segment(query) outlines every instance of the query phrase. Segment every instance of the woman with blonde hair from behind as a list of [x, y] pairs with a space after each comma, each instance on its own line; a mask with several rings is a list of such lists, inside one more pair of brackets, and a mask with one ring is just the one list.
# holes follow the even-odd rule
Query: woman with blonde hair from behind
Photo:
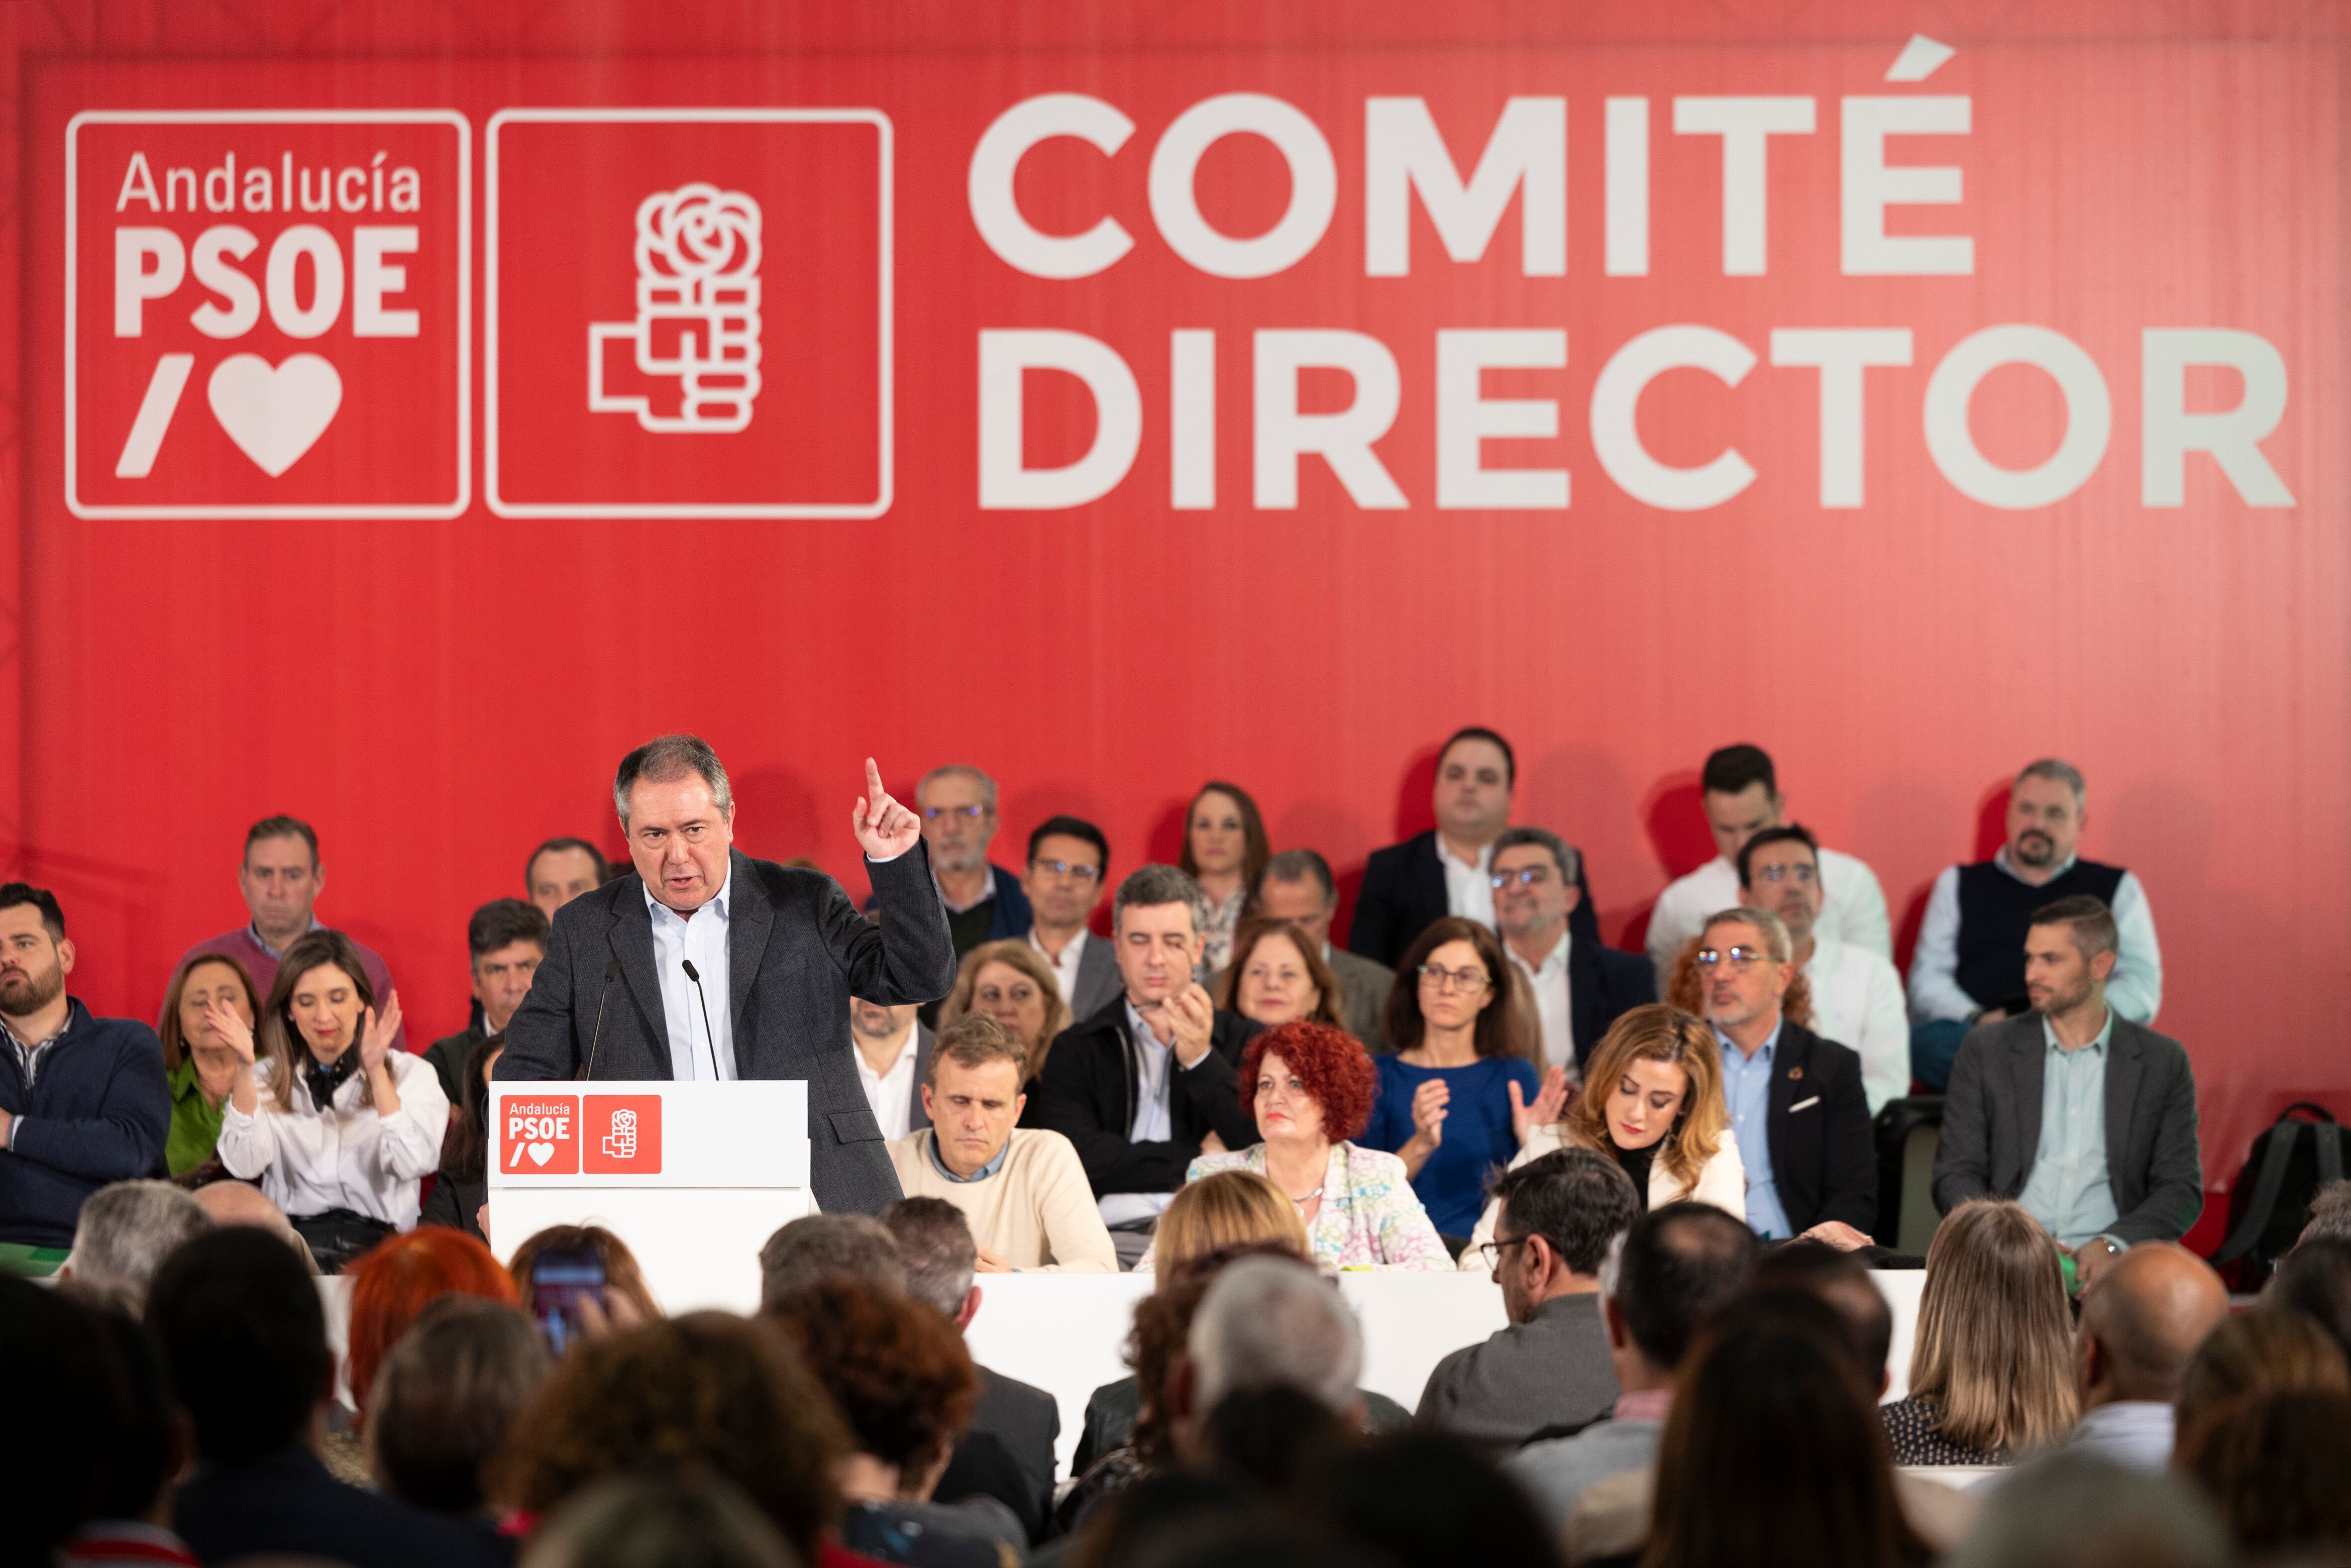
[[1156, 1272], [1163, 1281], [1176, 1275], [1187, 1261], [1229, 1246], [1243, 1243], [1272, 1243], [1292, 1250], [1302, 1260], [1311, 1259], [1310, 1240], [1297, 1205], [1269, 1177], [1254, 1172], [1234, 1168], [1207, 1175], [1179, 1188], [1155, 1228], [1152, 1247], [1137, 1266], [1137, 1272]]
[[[1558, 1120], [1532, 1129], [1511, 1168], [1568, 1145], [1610, 1154], [1631, 1176], [1648, 1210], [1687, 1199], [1708, 1203], [1745, 1221], [1745, 1176], [1741, 1155], [1728, 1121], [1718, 1044], [1709, 1027], [1686, 1010], [1653, 1003], [1623, 1013], [1594, 1049], [1585, 1073], [1584, 1085]], [[1493, 1239], [1499, 1207], [1489, 1201], [1461, 1259], [1464, 1270], [1483, 1271], [1482, 1244]]]
[[1929, 1248], [1906, 1398], [1880, 1408], [1896, 1464], [1917, 1466], [2005, 1466], [2062, 1442], [2078, 1419], [2071, 1317], [2056, 1244], [2023, 1207], [2012, 1201], [1984, 1199], [1963, 1204], [1943, 1219]]

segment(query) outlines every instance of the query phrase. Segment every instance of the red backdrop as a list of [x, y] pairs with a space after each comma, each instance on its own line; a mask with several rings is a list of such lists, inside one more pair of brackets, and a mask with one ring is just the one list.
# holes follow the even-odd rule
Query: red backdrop
[[[1426, 820], [1430, 742], [1460, 722], [1493, 724], [1519, 743], [1519, 811], [1583, 845], [1609, 936], [1631, 942], [1657, 888], [1707, 854], [1693, 770], [1710, 747], [1751, 738], [1773, 751], [1795, 816], [1876, 865], [1907, 941], [1935, 870], [1985, 851], [2000, 782], [2032, 756], [2064, 755], [2091, 779], [2086, 852], [2140, 873], [2166, 945], [2164, 1028], [2195, 1054], [2215, 1179], [2286, 1096], [2351, 1092], [2333, 1002], [2351, 971], [2345, 621], [2341, 41], [2328, 6], [2069, 6], [1747, 4], [1286, 7], [1265, 16], [1186, 6], [709, 7], [108, 5], [9, 8], [15, 222], [3, 233], [12, 434], [0, 602], [15, 625], [0, 728], [20, 760], [0, 789], [13, 864], [66, 898], [91, 1005], [152, 1016], [174, 954], [243, 918], [232, 874], [246, 824], [282, 810], [318, 824], [329, 875], [320, 911], [387, 955], [420, 1038], [463, 1022], [465, 913], [518, 887], [527, 848], [559, 831], [617, 841], [606, 789], [617, 755], [657, 729], [700, 730], [735, 769], [744, 847], [856, 873], [844, 818], [869, 750], [899, 789], [934, 762], [973, 761], [1004, 783], [1002, 861], [1051, 811], [1102, 821], [1122, 867], [1174, 852], [1176, 810], [1212, 774], [1255, 791], [1279, 846], [1316, 845], [1343, 869]], [[662, 433], [589, 401], [590, 325], [648, 333], [631, 228], [641, 200], [699, 179], [760, 204], [759, 386], [744, 429]], [[1083, 333], [1128, 367], [1140, 431], [1123, 478], [1076, 506], [983, 505], [981, 335]], [[1512, 99], [1557, 102], [1565, 155], [1455, 260], [1421, 184], [1407, 196], [1408, 276], [1367, 261], [1367, 188], [1395, 178], [1366, 143], [1367, 99], [1419, 99], [1465, 183]], [[968, 195], [980, 138], [1006, 111], [1045, 93], [1086, 94], [1133, 124], [1114, 155], [1062, 136], [1022, 158], [1011, 187], [1025, 220], [1051, 236], [1115, 219], [1132, 249], [1088, 277], [1025, 274], [984, 238]], [[1313, 208], [1326, 145], [1332, 211], [1318, 241], [1264, 277], [1232, 277], [1154, 209], [1152, 162], [1171, 123], [1228, 93], [1278, 99], [1311, 128], [1302, 165], [1250, 134], [1214, 141], [1190, 183], [1203, 221], [1238, 238]], [[1855, 254], [1858, 100], [1964, 99], [1965, 129], [1888, 140], [1886, 166], [1957, 170], [1957, 199], [1889, 209], [1888, 234], [1968, 237], [1964, 272], [1886, 277]], [[1511, 330], [1537, 363], [1485, 371], [1481, 396], [1533, 404], [1482, 464], [1566, 473], [1569, 505], [1501, 510], [1440, 476], [1440, 432], [1475, 423], [1477, 391], [1439, 392], [1439, 332]], [[1823, 504], [1821, 371], [1772, 361], [1775, 329], [1890, 329], [1910, 351], [1861, 382], [1861, 505]], [[371, 169], [420, 171], [413, 209], [374, 196], [309, 217], [275, 191], [228, 214], [181, 202], [208, 169]], [[1283, 343], [1306, 345], [1297, 412], [1359, 410], [1392, 361], [1396, 411], [1357, 456], [1273, 464]], [[2213, 413], [2279, 392], [2283, 413], [2230, 465], [2190, 452], [2179, 502], [2141, 461], [2164, 397]], [[1069, 374], [1028, 373], [1020, 462], [1050, 470], [1123, 434]], [[1611, 266], [1608, 99], [1646, 99], [1646, 272]], [[2018, 324], [2074, 382], [2011, 363], [1933, 434], [1928, 389], [1956, 346]], [[204, 233], [246, 230], [245, 272], [267, 305], [227, 336], [193, 325]], [[2112, 418], [2095, 464], [2013, 508], [1959, 455], [2022, 473], [2085, 440], [2101, 387]], [[1646, 333], [1683, 325], [1750, 370], [1668, 369], [1611, 425]], [[1737, 494], [1674, 510], [1637, 461], [1693, 470], [1731, 447], [1755, 475]], [[2239, 333], [2274, 360], [2149, 371], [2148, 330]], [[1213, 416], [1186, 424], [1171, 388], [1172, 332], [1214, 333]], [[341, 401], [318, 432], [266, 387], [299, 354], [333, 366]], [[1722, 97], [1777, 99], [1761, 182], [1711, 124]], [[164, 353], [193, 367], [144, 475], [129, 434]], [[1171, 507], [1176, 426], [1214, 429], [1213, 505]], [[117, 249], [122, 228], [167, 229], [190, 259], [178, 288]], [[1924, 80], [1886, 79], [1914, 28], [1959, 51]], [[418, 324], [361, 329], [360, 228], [378, 228], [371, 298]], [[301, 223], [325, 236], [261, 290], [278, 236]], [[609, 120], [620, 110], [759, 110], [741, 119]], [[341, 311], [317, 331], [321, 266], [346, 275]], [[169, 209], [122, 195], [140, 151]], [[338, 111], [344, 120], [254, 123], [256, 110]], [[626, 339], [595, 374], [632, 392]], [[67, 306], [68, 141], [78, 258]], [[216, 504], [219, 517], [99, 515]], [[398, 507], [414, 516], [256, 515]]]

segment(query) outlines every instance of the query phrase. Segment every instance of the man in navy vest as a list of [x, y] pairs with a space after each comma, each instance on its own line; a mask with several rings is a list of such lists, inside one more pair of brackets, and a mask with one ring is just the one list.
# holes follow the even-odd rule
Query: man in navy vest
[[2161, 1001], [2161, 957], [2148, 902], [2137, 878], [2123, 868], [2080, 859], [2075, 850], [2086, 819], [2085, 784], [2079, 770], [2061, 760], [2046, 758], [2026, 766], [2013, 783], [2006, 821], [2007, 842], [1990, 862], [1946, 868], [1933, 885], [1908, 976], [1914, 1076], [1935, 1092], [1945, 1089], [1960, 1041], [1976, 1025], [1996, 1023], [2026, 1011], [2025, 941], [2037, 910], [2060, 899], [2085, 894], [2108, 906], [2119, 934], [2119, 951], [2105, 991], [2106, 1002], [2119, 1017], [2139, 1025], [2153, 1022]]

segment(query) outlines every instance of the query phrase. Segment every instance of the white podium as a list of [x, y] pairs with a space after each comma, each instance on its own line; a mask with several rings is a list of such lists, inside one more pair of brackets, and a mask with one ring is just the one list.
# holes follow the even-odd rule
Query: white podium
[[758, 1249], [774, 1229], [816, 1207], [809, 1190], [810, 1147], [806, 1134], [806, 1085], [802, 1081], [672, 1082], [493, 1082], [490, 1110], [495, 1136], [488, 1164], [488, 1239], [502, 1263], [529, 1236], [551, 1225], [600, 1225], [618, 1235], [634, 1255], [661, 1307], [671, 1315], [708, 1307], [747, 1313], [759, 1304]]

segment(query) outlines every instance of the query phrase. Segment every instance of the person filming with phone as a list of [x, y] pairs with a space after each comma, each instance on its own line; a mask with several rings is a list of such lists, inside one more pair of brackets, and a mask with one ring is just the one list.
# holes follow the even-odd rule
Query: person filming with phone
[[616, 1235], [599, 1226], [554, 1226], [532, 1235], [517, 1247], [508, 1265], [525, 1310], [535, 1321], [559, 1356], [576, 1343], [655, 1321], [664, 1315], [645, 1283], [634, 1256]]

